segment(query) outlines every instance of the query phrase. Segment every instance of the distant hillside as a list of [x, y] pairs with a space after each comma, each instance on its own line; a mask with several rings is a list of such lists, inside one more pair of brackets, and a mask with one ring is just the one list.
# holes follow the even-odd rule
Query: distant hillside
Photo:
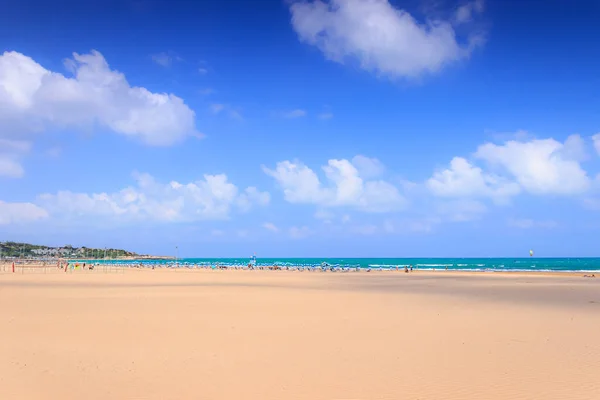
[[92, 258], [96, 259], [111, 258], [135, 257], [140, 256], [136, 253], [120, 249], [104, 249], [81, 247], [74, 247], [70, 245], [66, 245], [61, 247], [53, 247], [41, 245], [36, 245], [25, 243], [12, 242], [0, 242], [0, 257], [5, 258], [43, 258], [50, 257], [73, 258]]

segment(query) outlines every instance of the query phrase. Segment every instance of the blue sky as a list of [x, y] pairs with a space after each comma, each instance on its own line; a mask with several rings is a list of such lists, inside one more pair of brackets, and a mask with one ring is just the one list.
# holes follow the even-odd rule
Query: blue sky
[[363, 257], [382, 256], [526, 256], [531, 247], [541, 256], [596, 256], [600, 217], [600, 103], [598, 1], [437, 1], [429, 0], [238, 1], [7, 1], [0, 26], [0, 238], [46, 244], [124, 247], [141, 253], [170, 254], [178, 244], [182, 256], [327, 256]]

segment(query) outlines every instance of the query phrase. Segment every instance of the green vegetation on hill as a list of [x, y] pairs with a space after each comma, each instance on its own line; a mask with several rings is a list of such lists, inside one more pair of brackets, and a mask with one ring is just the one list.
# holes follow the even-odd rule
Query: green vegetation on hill
[[82, 247], [74, 247], [70, 245], [66, 245], [61, 247], [54, 247], [24, 243], [12, 242], [0, 242], [0, 257], [5, 258], [46, 258], [50, 257], [54, 258], [58, 257], [65, 258], [92, 258], [96, 259], [130, 257], [139, 256], [135, 253], [120, 249], [102, 249]]

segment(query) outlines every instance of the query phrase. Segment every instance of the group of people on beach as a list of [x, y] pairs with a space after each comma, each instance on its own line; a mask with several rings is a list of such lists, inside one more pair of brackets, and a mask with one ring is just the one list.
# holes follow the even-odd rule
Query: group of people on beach
[[115, 266], [129, 268], [175, 268], [198, 269], [227, 270], [258, 270], [281, 271], [300, 271], [343, 272], [358, 272], [363, 271], [367, 272], [378, 271], [401, 271], [403, 268], [405, 273], [413, 272], [413, 265], [381, 266], [370, 266], [365, 268], [358, 265], [354, 266], [349, 266], [331, 265], [325, 262], [320, 265], [259, 265], [252, 261], [246, 265], [233, 265], [216, 263], [212, 264], [202, 264], [176, 263], [162, 264], [133, 262], [135, 263], [118, 263], [114, 264], [100, 263], [91, 263], [71, 261], [69, 262], [58, 262], [58, 269], [73, 270], [79, 269], [84, 270], [93, 270], [95, 266]]
[[[82, 262], [84, 263], [80, 263], [76, 262], [74, 263], [66, 262], [64, 266], [64, 268], [65, 272], [68, 268], [73, 269], [77, 269], [81, 268], [83, 270], [93, 270], [95, 266], [94, 265], [94, 264]], [[62, 263], [59, 262], [57, 266], [58, 266], [59, 269], [62, 269], [63, 267]]]

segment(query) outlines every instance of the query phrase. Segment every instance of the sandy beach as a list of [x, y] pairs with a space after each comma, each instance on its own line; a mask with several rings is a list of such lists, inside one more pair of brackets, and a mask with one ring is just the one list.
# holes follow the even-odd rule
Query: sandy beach
[[600, 279], [585, 279], [580, 274], [544, 275], [429, 272], [397, 273], [335, 273], [268, 271], [127, 270], [123, 272], [62, 273], [56, 268], [40, 273], [0, 273], [0, 399], [10, 399], [440, 399], [600, 399]]

